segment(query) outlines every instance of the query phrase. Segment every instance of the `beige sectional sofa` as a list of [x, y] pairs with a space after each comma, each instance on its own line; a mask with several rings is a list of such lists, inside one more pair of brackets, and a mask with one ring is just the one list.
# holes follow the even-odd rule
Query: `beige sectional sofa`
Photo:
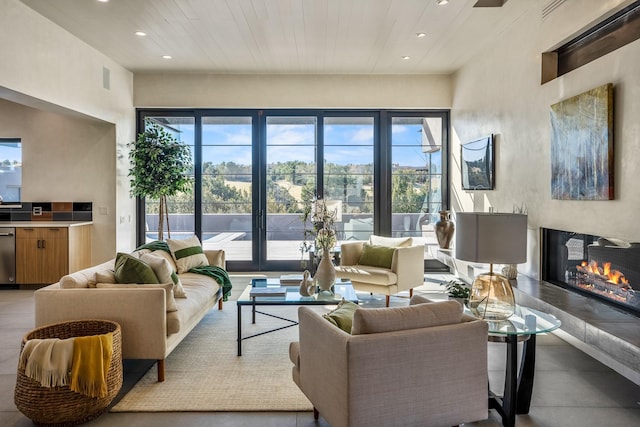
[[[35, 321], [36, 327], [48, 324], [79, 319], [104, 319], [118, 322], [122, 329], [122, 351], [124, 359], [154, 359], [158, 361], [158, 381], [164, 381], [164, 360], [211, 309], [218, 303], [218, 308], [222, 309], [223, 293], [221, 285], [214, 279], [205, 275], [187, 272], [178, 274], [186, 298], [169, 298], [164, 288], [157, 286], [128, 286], [116, 285], [95, 288], [96, 274], [114, 269], [115, 259], [99, 265], [85, 269], [64, 277], [61, 281], [35, 291]], [[204, 253], [210, 265], [225, 268], [225, 253], [221, 250], [211, 250]]]

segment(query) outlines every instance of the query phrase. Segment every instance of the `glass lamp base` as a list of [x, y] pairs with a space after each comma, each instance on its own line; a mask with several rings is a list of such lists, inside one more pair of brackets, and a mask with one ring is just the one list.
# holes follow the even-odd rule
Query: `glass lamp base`
[[484, 320], [497, 321], [506, 320], [515, 313], [515, 301], [512, 288], [508, 279], [504, 275], [493, 273], [484, 273], [477, 276], [472, 285], [468, 306], [474, 316]]

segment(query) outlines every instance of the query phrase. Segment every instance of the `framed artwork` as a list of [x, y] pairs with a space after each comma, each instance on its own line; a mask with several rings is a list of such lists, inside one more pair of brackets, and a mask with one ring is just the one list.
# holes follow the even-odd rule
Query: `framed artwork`
[[610, 200], [614, 199], [613, 162], [613, 85], [609, 83], [555, 104], [551, 106], [551, 191], [552, 199], [567, 200]]
[[494, 189], [494, 177], [495, 173], [494, 156], [494, 135], [490, 135], [461, 145], [461, 160], [462, 188], [466, 190], [490, 190]]

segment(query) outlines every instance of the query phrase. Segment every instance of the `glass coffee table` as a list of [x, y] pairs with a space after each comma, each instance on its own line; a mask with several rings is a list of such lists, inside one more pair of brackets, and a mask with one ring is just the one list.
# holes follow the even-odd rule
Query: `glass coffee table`
[[[536, 335], [553, 331], [561, 326], [561, 321], [553, 315], [522, 306], [517, 306], [515, 314], [505, 321], [487, 321], [488, 327], [488, 341], [493, 342], [506, 342], [506, 368], [504, 390], [503, 396], [498, 396], [489, 390], [489, 407], [497, 410], [501, 416], [503, 425], [509, 427], [514, 427], [516, 414], [528, 414], [532, 395], [535, 367]], [[519, 374], [517, 370], [518, 363], [517, 352], [517, 342], [523, 342]]]
[[[280, 278], [268, 279], [253, 279], [237, 300], [237, 355], [242, 356], [242, 341], [276, 331], [298, 325], [298, 321], [281, 317], [273, 314], [257, 310], [256, 307], [265, 306], [310, 305], [336, 305], [344, 299], [358, 304], [358, 299], [350, 281], [337, 281], [333, 288], [333, 292], [316, 293], [312, 296], [304, 296], [299, 293], [299, 286], [280, 285]], [[251, 306], [252, 324], [256, 323], [256, 313], [286, 321], [287, 325], [244, 337], [242, 335], [242, 310], [244, 306]]]

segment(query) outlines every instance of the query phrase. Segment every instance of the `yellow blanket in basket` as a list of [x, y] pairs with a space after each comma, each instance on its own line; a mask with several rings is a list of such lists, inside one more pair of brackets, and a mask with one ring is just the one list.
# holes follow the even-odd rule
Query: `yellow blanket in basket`
[[90, 397], [103, 397], [107, 396], [107, 376], [113, 352], [113, 333], [81, 337], [75, 338], [70, 378], [70, 389], [74, 391]]

